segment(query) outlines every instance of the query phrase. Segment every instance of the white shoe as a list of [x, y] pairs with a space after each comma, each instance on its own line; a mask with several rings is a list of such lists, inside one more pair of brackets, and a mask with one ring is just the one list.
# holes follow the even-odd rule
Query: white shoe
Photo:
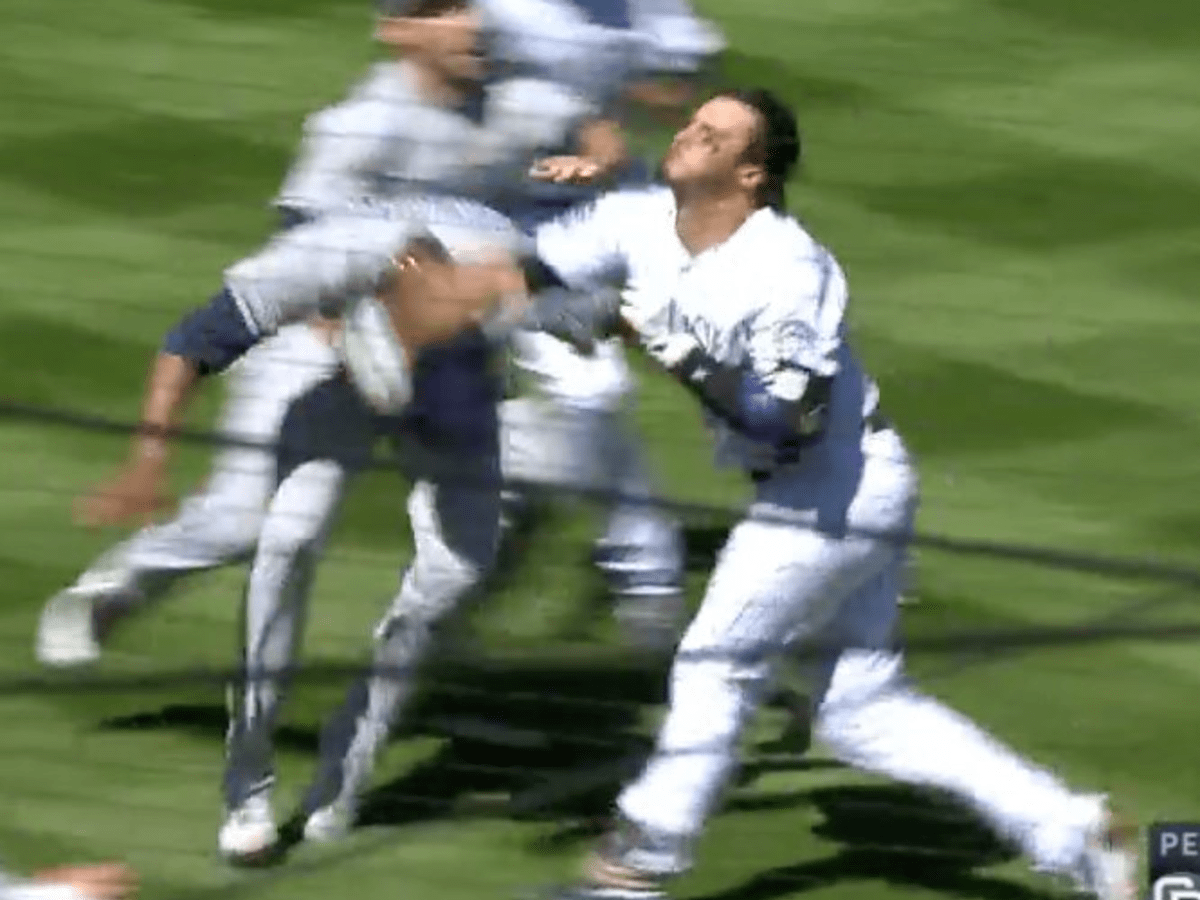
[[1083, 851], [1072, 873], [1079, 889], [1100, 900], [1138, 900], [1138, 836], [1135, 829], [1115, 823], [1110, 812], [1106, 809], [1100, 821], [1087, 832]]
[[40, 617], [35, 646], [36, 659], [44, 665], [61, 668], [86, 665], [97, 662], [101, 654], [101, 645], [95, 630], [94, 614], [96, 602], [105, 596], [95, 590], [79, 586], [73, 586], [57, 594], [45, 604]]
[[346, 804], [336, 802], [317, 810], [308, 817], [303, 828], [304, 840], [316, 843], [331, 843], [342, 839], [348, 835], [353, 826], [356, 812]]
[[250, 798], [241, 806], [229, 812], [218, 834], [218, 850], [230, 862], [249, 862], [270, 854], [278, 846], [279, 835], [268, 795], [260, 794]]

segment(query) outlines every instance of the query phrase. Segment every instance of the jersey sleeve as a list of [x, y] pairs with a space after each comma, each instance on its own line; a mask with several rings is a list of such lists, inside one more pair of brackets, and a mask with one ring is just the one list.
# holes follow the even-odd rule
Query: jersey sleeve
[[830, 378], [836, 374], [848, 300], [847, 281], [836, 259], [823, 248], [817, 248], [811, 256], [797, 260], [769, 276], [760, 287], [768, 301], [751, 323], [749, 346], [751, 367], [773, 396], [787, 402], [799, 400], [813, 378]]
[[632, 5], [634, 27], [642, 37], [642, 65], [647, 71], [681, 75], [693, 73], [702, 67], [705, 62], [723, 51], [727, 45], [726, 38], [711, 22], [700, 17], [686, 0], [636, 0]]
[[225, 283], [252, 332], [263, 337], [283, 326], [318, 313], [337, 315], [352, 301], [372, 291], [391, 263], [393, 256], [413, 238], [428, 233], [428, 221], [398, 209], [394, 215], [372, 217], [353, 215], [329, 215], [279, 234], [257, 253], [236, 263], [225, 272]]
[[473, 262], [500, 253], [521, 253], [527, 249], [527, 240], [505, 216], [477, 202], [449, 196], [412, 194], [351, 213], [326, 215], [277, 235], [265, 247], [226, 270], [225, 284], [254, 335], [264, 335], [318, 312], [332, 316], [341, 314], [349, 303], [374, 292], [382, 276], [391, 268], [395, 255], [416, 237], [434, 237], [460, 262]]
[[621, 237], [627, 233], [639, 206], [636, 196], [628, 192], [617, 192], [603, 195], [591, 203], [578, 207], [539, 227], [535, 233], [536, 252], [540, 260], [554, 272], [568, 287], [582, 288], [604, 283], [616, 284], [624, 279], [626, 272], [626, 260]]
[[[498, 155], [509, 155], [516, 148], [534, 151], [563, 145], [572, 138], [583, 123], [599, 114], [600, 106], [580, 90], [568, 84], [544, 78], [512, 78], [497, 84], [489, 91], [486, 134]], [[486, 141], [482, 161], [487, 162]]]

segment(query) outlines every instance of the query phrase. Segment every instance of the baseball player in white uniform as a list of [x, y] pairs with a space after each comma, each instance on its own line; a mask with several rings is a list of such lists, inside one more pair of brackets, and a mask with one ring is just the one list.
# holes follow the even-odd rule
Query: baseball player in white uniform
[[618, 823], [587, 862], [582, 880], [562, 895], [571, 898], [658, 898], [667, 880], [691, 867], [691, 849], [727, 784], [745, 724], [772, 684], [774, 655], [796, 642], [827, 649], [814, 669], [815, 733], [846, 764], [955, 795], [1022, 850], [1038, 869], [1067, 876], [1103, 900], [1133, 899], [1135, 856], [1100, 795], [1079, 793], [907, 682], [895, 632], [899, 580], [918, 499], [917, 476], [899, 435], [878, 410], [878, 390], [861, 368], [847, 341], [848, 283], [835, 258], [784, 211], [783, 186], [799, 156], [799, 135], [791, 111], [766, 90], [729, 92], [703, 104], [675, 138], [662, 165], [666, 188], [609, 193], [588, 209], [538, 229], [537, 257], [546, 274], [571, 287], [611, 280], [624, 286], [622, 317], [651, 357], [695, 394], [711, 421], [720, 461], [744, 468], [755, 485], [751, 513], [730, 533], [700, 608], [681, 641], [670, 677], [670, 705], [650, 761], [618, 798]]
[[[316, 113], [306, 124], [304, 143], [275, 201], [287, 226], [352, 209], [368, 215], [370, 205], [410, 188], [437, 188], [464, 196], [491, 197], [524, 177], [541, 148], [565, 144], [574, 132], [587, 142], [576, 151], [585, 158], [596, 158], [599, 172], [614, 162], [595, 153], [586, 123], [597, 114], [594, 105], [563, 85], [531, 77], [512, 77], [496, 83], [480, 98], [476, 89], [485, 61], [479, 54], [481, 14], [468, 0], [384, 0], [375, 35], [400, 53], [401, 59], [376, 65], [344, 102]], [[45, 665], [66, 666], [94, 662], [114, 624], [164, 598], [181, 576], [249, 559], [266, 527], [267, 503], [276, 494], [274, 445], [290, 404], [325, 379], [337, 364], [328, 342], [329, 322], [318, 315], [308, 323], [289, 324], [250, 352], [229, 374], [229, 394], [218, 427], [234, 444], [216, 455], [211, 477], [169, 523], [148, 526], [102, 556], [70, 586], [46, 603], [39, 626], [35, 651]], [[254, 257], [234, 267], [237, 277], [277, 278]], [[298, 501], [322, 509], [324, 491], [302, 491]], [[471, 98], [482, 99], [482, 110], [470, 110]], [[307, 518], [314, 523], [325, 517], [315, 512]]]

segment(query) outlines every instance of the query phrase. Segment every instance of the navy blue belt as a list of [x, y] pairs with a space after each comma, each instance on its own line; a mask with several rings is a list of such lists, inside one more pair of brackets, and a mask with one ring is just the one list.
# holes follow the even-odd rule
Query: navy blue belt
[[[877, 409], [864, 418], [864, 437], [890, 430], [894, 427], [892, 420]], [[755, 469], [748, 472], [751, 481], [756, 485], [769, 480], [779, 469]]]

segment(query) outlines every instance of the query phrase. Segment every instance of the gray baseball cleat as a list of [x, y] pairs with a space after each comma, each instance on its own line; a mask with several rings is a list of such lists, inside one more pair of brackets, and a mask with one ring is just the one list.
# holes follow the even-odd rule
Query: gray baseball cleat
[[35, 654], [38, 661], [45, 666], [57, 668], [79, 667], [96, 663], [100, 659], [104, 643], [115, 625], [129, 613], [131, 608], [123, 595], [103, 586], [80, 583], [66, 589], [53, 596], [44, 606], [40, 616], [35, 642]]

